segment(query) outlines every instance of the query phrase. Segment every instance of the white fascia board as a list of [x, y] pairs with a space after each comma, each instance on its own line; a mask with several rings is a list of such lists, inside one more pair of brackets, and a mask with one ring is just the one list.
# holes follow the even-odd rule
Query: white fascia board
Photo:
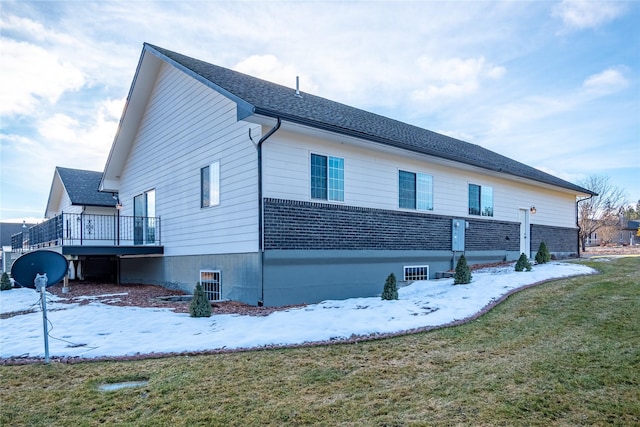
[[147, 50], [143, 50], [123, 111], [122, 115], [105, 167], [99, 191], [118, 191], [118, 185], [114, 185], [119, 179], [126, 162], [141, 120], [143, 116], [160, 67], [162, 63], [155, 55], [147, 55]]

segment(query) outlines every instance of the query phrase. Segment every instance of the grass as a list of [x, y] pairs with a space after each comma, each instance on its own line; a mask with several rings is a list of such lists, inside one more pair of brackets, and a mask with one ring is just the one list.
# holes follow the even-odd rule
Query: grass
[[[13, 366], [0, 366], [1, 426], [95, 425], [100, 424], [159, 426], [341, 425], [346, 426], [504, 425], [640, 425], [640, 257], [588, 264], [602, 271], [601, 275], [571, 278], [548, 283], [515, 294], [480, 319], [458, 327], [364, 343], [137, 361]], [[145, 380], [149, 383], [141, 387], [104, 392], [98, 390], [99, 384]]]

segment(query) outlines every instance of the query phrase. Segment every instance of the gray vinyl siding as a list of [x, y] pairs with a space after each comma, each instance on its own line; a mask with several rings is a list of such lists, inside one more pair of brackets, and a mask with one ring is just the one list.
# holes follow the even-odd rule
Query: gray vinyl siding
[[[164, 63], [160, 70], [121, 177], [120, 199], [123, 204], [122, 215], [132, 215], [132, 197], [150, 190], [156, 191], [156, 213], [161, 219], [162, 242], [166, 256], [250, 252], [257, 251], [257, 190], [256, 151], [248, 136], [249, 125], [254, 127], [253, 135], [260, 135], [260, 127], [237, 121], [234, 103]], [[220, 206], [200, 208], [200, 169], [215, 161], [220, 161]]]
[[[512, 179], [504, 175], [492, 174], [457, 164], [447, 163], [419, 154], [390, 150], [365, 141], [355, 141], [346, 139], [335, 141], [319, 135], [302, 134], [287, 130], [279, 130], [264, 144], [264, 170], [265, 196], [276, 199], [303, 201], [311, 201], [310, 188], [310, 157], [311, 153], [344, 158], [344, 202], [335, 203], [358, 207], [402, 211], [408, 210], [398, 208], [398, 170], [431, 175], [433, 179], [433, 210], [427, 214], [497, 221], [518, 222], [518, 210], [536, 206], [537, 214], [531, 216], [531, 224], [561, 227], [574, 227], [576, 222], [575, 215], [575, 193]], [[468, 215], [468, 187], [470, 183], [492, 187], [494, 191], [494, 217], [483, 217]]]

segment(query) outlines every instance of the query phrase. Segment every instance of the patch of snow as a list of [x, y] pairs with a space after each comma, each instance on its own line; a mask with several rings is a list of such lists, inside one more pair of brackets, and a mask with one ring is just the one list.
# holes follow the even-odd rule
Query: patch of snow
[[[92, 301], [105, 298], [117, 296], [126, 296], [129, 294], [126, 292], [122, 293], [114, 293], [95, 295], [74, 297], [72, 301]], [[108, 301], [118, 301], [121, 299], [119, 298], [113, 298]]]
[[[473, 315], [512, 290], [549, 279], [595, 273], [593, 269], [580, 264], [554, 262], [535, 266], [531, 272], [515, 272], [512, 267], [491, 268], [474, 272], [472, 282], [467, 285], [453, 285], [453, 279], [418, 281], [399, 289], [399, 301], [384, 301], [377, 297], [324, 301], [320, 303], [273, 313], [267, 316], [244, 316], [233, 314], [214, 315], [208, 318], [192, 318], [187, 314], [174, 312], [169, 309], [111, 306], [95, 301], [85, 305], [59, 303], [57, 297], [50, 295], [47, 301], [50, 330], [49, 349], [51, 357], [76, 357], [93, 358], [105, 356], [130, 356], [140, 354], [250, 348], [274, 345], [291, 345], [332, 340], [343, 340], [353, 336], [374, 334], [395, 333], [418, 328], [441, 326]], [[36, 312], [26, 313], [0, 320], [0, 357], [44, 357], [42, 315], [38, 305], [40, 296], [33, 289], [22, 288], [0, 292], [1, 313], [20, 312], [36, 305]]]

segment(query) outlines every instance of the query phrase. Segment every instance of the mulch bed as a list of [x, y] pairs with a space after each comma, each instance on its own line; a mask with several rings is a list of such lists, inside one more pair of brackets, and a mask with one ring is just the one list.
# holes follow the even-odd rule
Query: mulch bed
[[[78, 303], [82, 305], [97, 301], [106, 304], [118, 306], [129, 306], [155, 308], [168, 308], [178, 313], [189, 313], [190, 301], [168, 301], [160, 299], [161, 297], [190, 295], [180, 290], [171, 290], [157, 285], [137, 284], [123, 284], [119, 285], [106, 283], [99, 283], [83, 281], [78, 282], [72, 281], [69, 285], [69, 292], [63, 294], [63, 288], [61, 284], [47, 288], [48, 292], [62, 298], [62, 303]], [[271, 307], [259, 307], [233, 301], [212, 302], [212, 314], [233, 314], [257, 316], [266, 316], [276, 311], [286, 310], [297, 306]]]

